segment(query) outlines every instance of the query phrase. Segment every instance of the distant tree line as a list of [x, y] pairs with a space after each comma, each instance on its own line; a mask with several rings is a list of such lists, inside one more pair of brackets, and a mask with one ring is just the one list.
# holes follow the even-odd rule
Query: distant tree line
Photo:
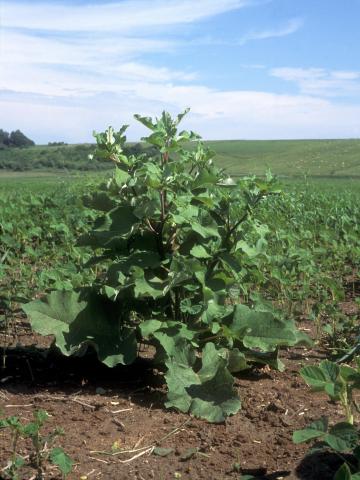
[[48, 142], [48, 146], [54, 147], [58, 146], [61, 146], [68, 145], [68, 144], [62, 141], [56, 142], [57, 141], [53, 142]]
[[[25, 171], [39, 170], [52, 171], [66, 170], [69, 171], [91, 171], [111, 169], [113, 165], [111, 161], [103, 159], [89, 158], [89, 154], [93, 154], [95, 147], [93, 144], [82, 144], [68, 145], [61, 142], [52, 142], [45, 146], [36, 146], [33, 148], [0, 148], [0, 170]], [[137, 155], [143, 153], [150, 155], [157, 155], [156, 148], [149, 147], [142, 143], [128, 143], [124, 149], [127, 155]]]
[[0, 149], [11, 147], [27, 147], [34, 146], [35, 142], [30, 139], [23, 133], [19, 130], [15, 130], [10, 133], [0, 128]]

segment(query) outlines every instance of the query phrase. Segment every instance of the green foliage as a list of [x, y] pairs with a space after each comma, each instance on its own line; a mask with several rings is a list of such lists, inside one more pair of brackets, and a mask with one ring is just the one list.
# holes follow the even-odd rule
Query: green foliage
[[10, 134], [4, 130], [0, 129], [0, 150], [6, 147], [26, 147], [33, 146], [36, 144], [23, 134], [20, 130], [12, 131]]
[[166, 379], [169, 391], [167, 405], [219, 423], [241, 407], [236, 397], [230, 372], [248, 368], [248, 362], [269, 363], [273, 366], [280, 366], [277, 357], [278, 347], [294, 345], [305, 339], [297, 332], [294, 322], [282, 318], [271, 309], [261, 309], [235, 304], [236, 293], [241, 287], [242, 273], [252, 246], [246, 240], [248, 232], [254, 232], [258, 239], [252, 257], [263, 254], [267, 229], [254, 219], [255, 209], [278, 190], [271, 176], [264, 180], [249, 178], [236, 183], [212, 163], [214, 154], [199, 141], [193, 149], [188, 149], [189, 142], [200, 139], [194, 132], [178, 131], [178, 126], [186, 111], [174, 119], [165, 111], [159, 119], [134, 116], [150, 130], [150, 135], [142, 140], [154, 147], [154, 154], [126, 155], [124, 151], [126, 125], [117, 133], [110, 127], [106, 132], [94, 135], [98, 143], [97, 156], [115, 162], [115, 174], [101, 191], [86, 197], [86, 205], [100, 212], [92, 230], [79, 238], [78, 244], [92, 248], [96, 254], [90, 263], [100, 265], [103, 273], [91, 288], [74, 292], [54, 292], [42, 301], [36, 300], [24, 307], [35, 330], [42, 334], [54, 334], [57, 347], [66, 355], [83, 353], [89, 344], [94, 347], [100, 360], [110, 366], [131, 363], [135, 358], [137, 342], [147, 342], [156, 348], [156, 361], [167, 368]]
[[[317, 441], [311, 450], [311, 454], [323, 450], [330, 450], [339, 455], [342, 460], [346, 460], [342, 466], [338, 470], [335, 474], [334, 480], [358, 480], [360, 477], [360, 439], [358, 429], [353, 425], [347, 422], [340, 422], [331, 427], [329, 427], [327, 418], [323, 417], [313, 422], [304, 429], [293, 432], [293, 440], [295, 444], [298, 444], [315, 440]], [[345, 457], [341, 454], [345, 453], [350, 454]]]
[[[251, 214], [244, 223], [241, 238], [236, 245], [236, 256], [241, 257], [241, 267], [236, 273], [236, 281], [227, 287], [229, 298], [225, 306], [209, 302], [207, 313], [201, 316], [210, 320], [220, 307], [219, 318], [226, 317], [226, 310], [240, 300], [250, 306], [255, 304], [257, 311], [271, 311], [273, 303], [282, 310], [287, 321], [301, 317], [313, 319], [328, 351], [345, 361], [359, 352], [359, 312], [345, 313], [341, 311], [341, 300], [352, 291], [356, 295], [356, 278], [353, 272], [359, 268], [360, 248], [360, 215], [359, 188], [354, 182], [324, 181], [286, 184], [283, 195], [270, 195], [256, 205], [256, 217]], [[144, 266], [145, 256], [141, 251], [129, 255], [117, 254], [115, 249], [122, 250], [124, 242], [105, 229], [89, 232], [90, 225], [96, 217], [107, 214], [118, 205], [116, 194], [104, 189], [95, 192], [88, 179], [59, 176], [33, 178], [28, 174], [21, 177], [0, 179], [0, 327], [11, 333], [18, 300], [30, 299], [52, 289], [75, 289], [82, 285], [90, 285], [98, 278], [96, 288], [113, 301], [119, 294], [116, 284], [119, 277], [118, 262], [123, 270], [128, 271], [130, 259], [138, 268]], [[245, 347], [240, 338], [239, 346], [227, 351], [240, 353], [229, 357], [228, 369], [234, 373], [248, 367], [250, 361], [269, 363], [275, 368], [283, 368], [276, 351], [270, 352], [253, 351]], [[166, 320], [167, 327], [154, 333], [142, 331], [147, 324], [141, 312], [141, 322], [135, 315], [130, 319], [138, 324], [137, 338], [145, 337], [157, 344], [159, 361], [166, 361], [160, 344], [174, 345], [173, 337], [167, 334], [176, 328]], [[201, 264], [208, 261], [212, 254], [206, 245], [196, 243], [188, 248], [189, 256]], [[195, 317], [202, 312], [202, 305], [184, 299], [181, 303], [181, 314]], [[226, 332], [226, 326], [217, 332], [222, 322], [214, 322], [211, 342], [217, 343]], [[141, 282], [141, 272], [137, 271], [137, 295], [148, 288], [149, 282]], [[40, 159], [40, 146], [20, 151]], [[148, 269], [158, 261], [156, 255], [147, 255]], [[119, 183], [128, 172], [118, 167], [116, 173]], [[159, 156], [153, 147], [137, 149], [140, 154], [145, 150]], [[80, 204], [79, 197], [86, 192], [85, 207]], [[182, 327], [181, 331], [191, 339], [192, 331]], [[152, 321], [165, 325], [162, 318], [155, 317]], [[87, 152], [79, 153], [84, 159], [93, 147], [89, 146]], [[212, 205], [205, 195], [201, 195], [201, 201]], [[156, 284], [151, 284], [152, 292], [156, 296]], [[91, 345], [91, 339], [83, 339], [86, 345]], [[98, 175], [97, 184], [106, 175]], [[105, 158], [102, 165], [112, 165]], [[50, 147], [49, 151], [56, 151], [58, 147]], [[243, 184], [250, 184], [252, 180], [245, 180]], [[110, 239], [104, 250], [104, 242]], [[78, 247], [74, 244], [79, 236]], [[152, 202], [145, 205], [150, 209]]]
[[76, 238], [86, 231], [88, 223], [94, 218], [94, 213], [84, 208], [77, 196], [80, 192], [90, 191], [94, 188], [85, 182], [83, 186], [76, 185], [76, 195], [73, 187], [61, 181], [56, 185], [40, 184], [37, 190], [29, 191], [27, 187], [19, 185], [15, 186], [11, 179], [6, 186], [1, 188], [0, 199], [0, 309], [13, 307], [15, 302], [29, 300], [38, 293], [53, 289], [71, 289], [88, 282], [95, 274], [90, 271], [80, 271], [81, 263], [88, 261], [89, 253], [85, 248], [80, 249], [75, 246]]
[[[0, 420], [0, 429], [9, 429], [11, 433], [11, 458], [6, 466], [2, 470], [4, 477], [13, 480], [19, 480], [24, 477], [21, 473], [23, 468], [28, 467], [35, 468], [37, 473], [35, 478], [39, 480], [44, 478], [44, 469], [48, 461], [59, 468], [64, 480], [72, 469], [73, 462], [69, 456], [59, 447], [54, 447], [54, 443], [59, 436], [64, 434], [61, 429], [56, 428], [46, 435], [42, 434], [41, 430], [50, 415], [44, 410], [36, 410], [33, 415], [33, 422], [23, 423], [18, 417], [13, 416]], [[32, 448], [29, 456], [25, 457], [18, 454], [19, 442], [22, 438], [22, 440], [30, 439]]]
[[[208, 141], [204, 142], [205, 146], [216, 152], [215, 163], [234, 176], [253, 175], [262, 175], [269, 167], [274, 174], [287, 178], [295, 177], [304, 178], [319, 177], [322, 183], [326, 182], [328, 178], [346, 178], [349, 182], [353, 177], [355, 182], [360, 175], [360, 167], [358, 156], [360, 145], [360, 139], [347, 139], [343, 140], [308, 140], [248, 141], [244, 140]], [[10, 148], [1, 141], [7, 133], [0, 130], [0, 168], [12, 170], [30, 171], [49, 170], [96, 170], [109, 168], [109, 164], [106, 160], [97, 162], [89, 161], [87, 156], [93, 153], [93, 146], [88, 144], [67, 145], [62, 142], [51, 142], [46, 146], [39, 146], [24, 149]], [[126, 144], [127, 154], [138, 155], [146, 150], [150, 153], [156, 151], [154, 146], [147, 146], [143, 143]]]
[[339, 365], [333, 362], [326, 360], [322, 361], [319, 366], [308, 366], [301, 369], [300, 373], [305, 382], [316, 391], [325, 391], [333, 401], [340, 401], [344, 409], [347, 421], [352, 424], [354, 416], [353, 411], [356, 406], [352, 393], [356, 389], [360, 389], [360, 356], [356, 360], [356, 368], [346, 365]]
[[5, 131], [2, 129], [0, 129], [0, 149], [5, 147], [9, 145], [9, 132]]
[[9, 146], [18, 147], [28, 147], [33, 146], [36, 144], [35, 143], [23, 134], [20, 130], [15, 130], [17, 131], [12, 131], [9, 136]]
[[73, 464], [73, 462], [69, 456], [64, 452], [62, 448], [56, 447], [50, 451], [50, 453], [49, 458], [52, 463], [58, 467], [63, 475], [64, 479], [71, 472]]
[[338, 423], [332, 427], [329, 428], [327, 418], [323, 417], [321, 419], [311, 423], [306, 429], [295, 431], [293, 435], [293, 441], [297, 444], [309, 441], [315, 439], [324, 443], [325, 445], [338, 452], [347, 452], [353, 449], [357, 446], [359, 439], [358, 431], [354, 426], [346, 422]]
[[[84, 208], [74, 192], [73, 187], [59, 179], [57, 186], [53, 180], [48, 184], [46, 179], [42, 182], [38, 180], [36, 187], [31, 179], [23, 185], [10, 179], [6, 184], [0, 186], [0, 333], [4, 333], [1, 351], [3, 364], [6, 365], [6, 357], [8, 350], [18, 343], [16, 327], [20, 311], [18, 303], [30, 300], [41, 293], [55, 289], [71, 290], [81, 285], [90, 283], [96, 276], [96, 270], [83, 270], [80, 266], [88, 260], [90, 251], [75, 246], [76, 238], [86, 230], [88, 222], [94, 218], [94, 213]], [[84, 182], [83, 186], [76, 185], [76, 192], [91, 191], [92, 186]]]
[[345, 365], [341, 365], [325, 360], [321, 362], [319, 366], [310, 366], [302, 368], [300, 373], [306, 383], [316, 391], [325, 391], [332, 400], [341, 402], [346, 418], [346, 422], [340, 422], [329, 428], [327, 417], [323, 417], [313, 422], [304, 429], [293, 432], [293, 441], [297, 444], [316, 440], [317, 442], [311, 452], [326, 449], [330, 449], [340, 455], [341, 460], [345, 460], [340, 454], [347, 453], [351, 453], [351, 460], [348, 456], [345, 462], [336, 473], [334, 479], [337, 480], [358, 480], [360, 477], [360, 438], [358, 428], [353, 425], [354, 421], [354, 411], [359, 409], [353, 398], [352, 391], [360, 388], [360, 358], [356, 358], [356, 368]]
[[183, 412], [189, 412], [198, 417], [203, 418], [211, 422], [222, 422], [228, 416], [237, 412], [241, 405], [233, 386], [233, 379], [228, 369], [228, 362], [226, 357], [221, 355], [213, 343], [207, 343], [202, 352], [202, 365], [199, 371], [195, 372], [196, 354], [186, 341], [178, 343], [166, 363], [167, 370], [166, 379], [169, 391], [166, 407], [174, 407]]
[[[96, 161], [93, 160], [94, 144], [82, 144], [68, 145], [61, 142], [53, 142], [46, 146], [31, 146], [31, 148], [7, 148], [5, 145], [2, 149], [0, 143], [0, 170], [6, 170], [23, 172], [28, 171], [32, 172], [47, 171], [68, 171], [72, 172], [77, 171], [105, 171], [112, 167], [107, 159], [100, 158]], [[126, 152], [131, 155], [134, 152], [141, 153], [145, 148], [143, 144], [129, 144], [124, 147]], [[0, 131], [0, 141], [1, 139], [1, 129]]]
[[64, 290], [51, 292], [42, 302], [34, 301], [24, 305], [24, 310], [31, 319], [32, 329], [43, 335], [54, 335], [56, 344], [63, 355], [83, 354], [89, 345], [94, 347], [100, 360], [110, 367], [120, 363], [125, 364], [132, 363], [136, 357], [137, 351], [135, 331], [125, 326], [119, 321], [113, 308], [112, 302], [105, 297], [86, 295], [86, 292], [79, 293]]

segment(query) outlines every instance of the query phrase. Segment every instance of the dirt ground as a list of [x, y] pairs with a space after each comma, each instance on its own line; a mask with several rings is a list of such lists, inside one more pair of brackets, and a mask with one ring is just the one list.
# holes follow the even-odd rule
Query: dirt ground
[[[66, 433], [58, 442], [75, 461], [75, 466], [68, 479], [138, 480], [151, 479], [161, 480], [180, 479], [202, 480], [240, 479], [242, 475], [252, 475], [260, 479], [331, 479], [340, 462], [329, 454], [304, 457], [308, 446], [292, 444], [292, 433], [323, 415], [329, 416], [334, 423], [341, 418], [341, 409], [324, 395], [312, 393], [298, 375], [299, 368], [305, 364], [318, 362], [323, 356], [321, 351], [301, 349], [282, 350], [281, 356], [287, 367], [283, 373], [263, 368], [255, 369], [236, 378], [236, 387], [242, 400], [242, 410], [223, 424], [215, 425], [163, 408], [165, 392], [162, 375], [152, 371], [145, 358], [131, 367], [109, 369], [92, 358], [61, 358], [49, 355], [46, 360], [37, 354], [9, 353], [5, 366], [0, 372], [0, 411], [3, 416], [16, 415], [25, 420], [31, 420], [34, 409], [45, 409], [51, 416], [47, 424], [48, 430], [60, 425]], [[5, 466], [10, 454], [10, 437], [6, 430], [0, 430], [0, 470]], [[44, 343], [44, 339], [32, 336], [26, 324], [19, 325], [18, 340], [21, 344]], [[45, 478], [58, 479], [62, 477], [50, 466]], [[129, 453], [110, 455], [113, 446], [115, 454], [117, 449], [129, 449]], [[28, 452], [26, 444], [21, 444], [23, 455]], [[35, 472], [28, 472], [28, 476], [21, 480], [29, 479]], [[304, 323], [302, 327], [307, 330], [312, 325]]]

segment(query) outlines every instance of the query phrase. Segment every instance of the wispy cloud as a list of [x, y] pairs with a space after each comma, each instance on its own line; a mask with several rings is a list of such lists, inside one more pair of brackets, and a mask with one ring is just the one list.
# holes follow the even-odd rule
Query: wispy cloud
[[[149, 82], [167, 82], [171, 81], [188, 82], [196, 79], [196, 72], [151, 65], [148, 59], [142, 60], [145, 56], [162, 52], [173, 53], [182, 43], [169, 36], [175, 26], [199, 21], [232, 10], [236, 10], [252, 4], [254, 0], [164, 0], [126, 0], [117, 2], [80, 4], [37, 1], [30, 2], [5, 0], [2, 5], [2, 28], [0, 42], [0, 57], [2, 73], [0, 77], [0, 89], [15, 89], [20, 92], [41, 93], [51, 95], [82, 94], [95, 93], [102, 89], [113, 90], [113, 84], [145, 80]], [[165, 28], [164, 32], [157, 31], [157, 27]]]
[[299, 18], [295, 18], [290, 20], [285, 24], [277, 27], [259, 31], [254, 31], [246, 33], [238, 42], [238, 44], [243, 45], [250, 41], [259, 40], [266, 40], [264, 39], [283, 37], [294, 33], [298, 31], [302, 27], [304, 23], [303, 19]]
[[[301, 29], [304, 24], [304, 20], [300, 18], [289, 19], [285, 24], [276, 27], [263, 30], [253, 31], [249, 31], [239, 38], [234, 38], [230, 40], [226, 39], [215, 38], [210, 35], [196, 39], [193, 43], [200, 45], [242, 46], [252, 41], [264, 40], [274, 38], [279, 38], [287, 36], [297, 32], [297, 31]], [[251, 64], [250, 63], [249, 68], [265, 68], [263, 65]]]
[[276, 68], [271, 70], [271, 75], [286, 81], [294, 82], [298, 87], [302, 94], [324, 97], [330, 97], [349, 96], [360, 95], [360, 71], [348, 71], [328, 70], [321, 68], [291, 68], [285, 67], [283, 68]]
[[245, 69], [262, 70], [267, 68], [266, 65], [262, 64], [241, 64], [240, 67]]
[[[131, 0], [85, 3], [56, 0], [3, 0], [0, 39], [0, 126], [9, 130], [19, 128], [38, 141], [45, 141], [58, 139], [75, 142], [89, 140], [93, 128], [100, 130], [110, 123], [116, 126], [129, 122], [134, 112], [153, 115], [163, 108], [175, 113], [187, 106], [192, 106], [192, 114], [186, 121], [189, 127], [211, 138], [266, 138], [359, 135], [360, 106], [335, 105], [328, 99], [314, 97], [316, 92], [333, 91], [345, 85], [357, 85], [358, 72], [291, 69], [273, 69], [270, 75], [298, 84], [300, 92], [293, 95], [282, 95], [269, 92], [217, 86], [206, 86], [206, 69], [200, 64], [183, 61], [175, 67], [179, 51], [184, 45], [193, 49], [198, 45], [203, 47], [212, 42], [226, 49], [228, 44], [223, 38], [213, 38], [203, 43], [197, 41], [203, 30], [194, 28], [199, 22], [252, 5], [263, 6], [268, 0]], [[239, 47], [253, 41], [284, 37], [298, 31], [303, 23], [301, 19], [295, 18], [282, 25], [264, 30], [252, 30], [230, 45]], [[264, 70], [263, 59], [249, 63], [249, 58], [240, 55], [234, 67]], [[134, 140], [144, 133], [139, 126], [130, 128], [130, 135]], [[183, 27], [191, 31], [191, 35], [182, 34]], [[341, 116], [344, 120], [340, 127], [338, 120]], [[167, 64], [168, 53], [173, 61]]]
[[[51, 96], [25, 94], [21, 95], [0, 91], [0, 110], [10, 128], [20, 128], [38, 141], [45, 141], [56, 139], [72, 142], [87, 141], [91, 139], [90, 132], [94, 129], [101, 130], [110, 123], [117, 127], [125, 123], [130, 123], [129, 138], [136, 140], [145, 133], [143, 127], [132, 120], [132, 116], [135, 112], [147, 115], [158, 115], [160, 107], [176, 114], [186, 106], [191, 106], [191, 114], [185, 119], [184, 127], [193, 129], [208, 138], [224, 139], [239, 138], [335, 138], [360, 136], [360, 105], [344, 105], [304, 95], [284, 95], [264, 92], [235, 90], [217, 90], [202, 86], [179, 86], [168, 84], [136, 82], [120, 86], [110, 95], [104, 92], [86, 97], [75, 96], [72, 100], [66, 99], [60, 103]], [[23, 113], [25, 108], [31, 113], [31, 125]]]
[[47, 31], [84, 32], [126, 32], [150, 27], [175, 25], [194, 22], [243, 7], [251, 4], [252, 0], [125, 0], [114, 3], [99, 2], [99, 4], [65, 4], [60, 1], [49, 3], [44, 7], [44, 3], [39, 1], [23, 2], [5, 0], [3, 4], [3, 14], [2, 23], [3, 27], [22, 28]]
[[144, 55], [151, 52], [171, 51], [174, 47], [173, 43], [163, 38], [140, 37], [123, 35], [98, 37], [88, 36], [77, 38], [70, 35], [64, 38], [52, 35], [44, 37], [27, 32], [20, 33], [9, 30], [2, 30], [2, 37], [1, 62], [12, 64], [53, 65], [71, 65], [86, 66], [102, 64], [114, 65], [116, 61], [140, 55]]

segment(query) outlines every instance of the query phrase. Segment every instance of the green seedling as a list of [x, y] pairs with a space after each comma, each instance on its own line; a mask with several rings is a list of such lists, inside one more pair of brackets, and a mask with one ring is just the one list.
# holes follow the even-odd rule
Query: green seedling
[[357, 428], [353, 425], [347, 422], [340, 422], [329, 428], [327, 417], [322, 418], [313, 422], [304, 429], [293, 432], [293, 441], [295, 444], [306, 443], [316, 441], [315, 445], [311, 448], [311, 454], [325, 449], [333, 451], [344, 463], [335, 474], [334, 480], [359, 480], [360, 476], [360, 452], [359, 433]]
[[[312, 452], [325, 449], [330, 449], [338, 455], [344, 462], [335, 475], [334, 480], [360, 480], [360, 438], [358, 428], [354, 426], [354, 410], [358, 408], [353, 398], [353, 390], [360, 388], [360, 358], [358, 357], [355, 362], [356, 366], [341, 365], [325, 360], [317, 366], [310, 366], [302, 368], [300, 373], [304, 380], [313, 390], [326, 392], [333, 401], [339, 401], [343, 408], [346, 420], [330, 427], [326, 417], [316, 420], [304, 429], [293, 432], [293, 440], [296, 444], [316, 441], [316, 445], [312, 448]], [[351, 459], [342, 455], [351, 453]]]
[[[4, 475], [11, 480], [19, 480], [22, 478], [20, 474], [22, 467], [27, 466], [35, 468], [36, 472], [36, 480], [40, 480], [44, 478], [44, 473], [47, 462], [51, 463], [59, 468], [63, 479], [66, 479], [72, 468], [73, 463], [69, 456], [59, 447], [54, 447], [54, 443], [58, 437], [64, 434], [62, 429], [56, 428], [47, 435], [42, 434], [41, 430], [49, 416], [45, 410], [38, 410], [34, 412], [34, 418], [32, 422], [24, 423], [16, 416], [8, 417], [0, 421], [0, 429], [10, 429], [11, 433], [11, 459], [3, 470]], [[19, 441], [26, 438], [31, 439], [32, 449], [29, 455], [25, 457], [17, 454]]]
[[354, 422], [354, 411], [358, 409], [357, 405], [353, 397], [353, 391], [360, 388], [360, 356], [356, 360], [356, 367], [351, 367], [345, 364], [339, 365], [328, 360], [324, 360], [317, 366], [308, 366], [301, 369], [300, 374], [307, 384], [315, 391], [323, 391], [327, 393], [332, 400], [340, 402], [344, 410], [346, 421], [352, 425]]

